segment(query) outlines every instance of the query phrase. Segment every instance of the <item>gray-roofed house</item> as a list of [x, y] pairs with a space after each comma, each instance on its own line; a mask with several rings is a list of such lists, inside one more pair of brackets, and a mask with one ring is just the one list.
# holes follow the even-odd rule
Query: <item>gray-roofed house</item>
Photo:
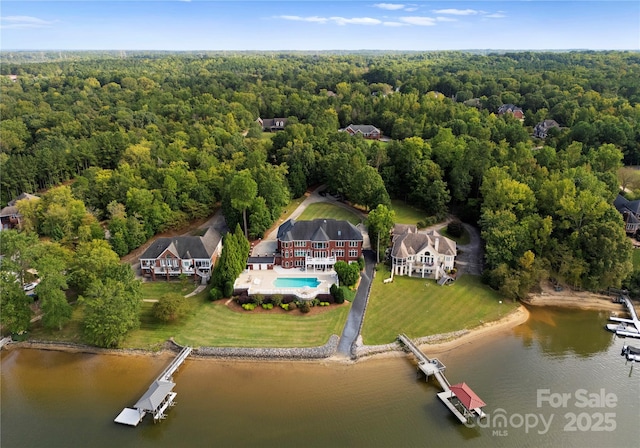
[[622, 214], [625, 225], [625, 231], [629, 234], [636, 234], [640, 229], [640, 200], [630, 201], [621, 195], [618, 195], [614, 201], [614, 205], [618, 211]]
[[560, 125], [556, 121], [551, 119], [548, 119], [538, 123], [534, 128], [533, 136], [539, 138], [546, 138], [550, 130], [554, 128], [560, 128]]
[[280, 254], [280, 263], [283, 268], [295, 268], [331, 270], [337, 261], [354, 262], [362, 255], [363, 235], [351, 222], [331, 219], [319, 219], [308, 221], [296, 221], [290, 218], [279, 227], [277, 235], [278, 250]]
[[258, 117], [256, 121], [261, 125], [264, 131], [274, 132], [279, 131], [284, 129], [287, 123], [287, 118], [279, 118], [263, 119]]
[[8, 205], [0, 210], [0, 230], [19, 229], [22, 227], [22, 217], [19, 212], [17, 205], [17, 201], [26, 200], [40, 199], [36, 196], [27, 193], [23, 193], [8, 203]]
[[185, 236], [157, 238], [139, 258], [142, 274], [155, 280], [158, 275], [167, 279], [184, 274], [191, 275], [195, 278], [200, 277], [204, 283], [209, 278], [216, 259], [220, 254], [222, 246], [221, 235], [214, 229], [210, 227], [203, 236]]
[[419, 276], [423, 278], [433, 278], [437, 280], [454, 268], [454, 263], [457, 252], [456, 243], [452, 240], [441, 235], [435, 230], [420, 232], [408, 226], [404, 228], [394, 228], [393, 232], [394, 236], [391, 253], [392, 267], [392, 275], [407, 276]]
[[516, 106], [513, 104], [502, 104], [498, 109], [498, 115], [503, 115], [509, 113], [513, 115], [515, 119], [516, 118], [520, 120], [524, 120], [525, 116], [523, 111], [520, 107]]
[[379, 139], [383, 136], [381, 130], [376, 127], [372, 125], [357, 125], [351, 124], [342, 130], [343, 131], [348, 133], [351, 135], [361, 135], [367, 139]]

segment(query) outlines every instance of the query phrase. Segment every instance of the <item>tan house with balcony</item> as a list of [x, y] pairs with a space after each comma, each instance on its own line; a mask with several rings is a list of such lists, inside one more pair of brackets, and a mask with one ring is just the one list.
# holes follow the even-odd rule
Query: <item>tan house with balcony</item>
[[392, 275], [407, 276], [418, 276], [422, 278], [432, 278], [438, 280], [454, 268], [454, 264], [457, 253], [456, 243], [452, 240], [441, 235], [437, 231], [433, 230], [422, 232], [417, 231], [416, 226], [396, 225], [393, 230], [393, 244], [391, 252], [392, 270]]

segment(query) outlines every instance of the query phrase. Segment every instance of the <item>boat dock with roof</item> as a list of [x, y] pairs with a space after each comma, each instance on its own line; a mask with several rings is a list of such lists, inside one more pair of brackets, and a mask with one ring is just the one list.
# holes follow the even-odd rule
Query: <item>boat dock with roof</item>
[[423, 372], [428, 380], [430, 376], [434, 376], [438, 381], [444, 391], [437, 394], [438, 397], [456, 417], [462, 423], [467, 423], [470, 419], [487, 417], [482, 410], [485, 404], [473, 391], [466, 383], [462, 383], [451, 385], [443, 373], [446, 367], [442, 362], [435, 358], [431, 359], [426, 356], [406, 335], [400, 334], [397, 339], [410, 351], [414, 354], [418, 361], [418, 369]]
[[177, 394], [172, 390], [175, 385], [172, 379], [173, 375], [182, 364], [192, 351], [192, 347], [184, 347], [177, 356], [154, 381], [146, 392], [136, 403], [132, 408], [126, 408], [115, 418], [114, 422], [131, 426], [137, 426], [143, 419], [148, 412], [153, 415], [154, 423], [167, 417], [164, 412], [170, 407], [175, 405], [175, 398]]

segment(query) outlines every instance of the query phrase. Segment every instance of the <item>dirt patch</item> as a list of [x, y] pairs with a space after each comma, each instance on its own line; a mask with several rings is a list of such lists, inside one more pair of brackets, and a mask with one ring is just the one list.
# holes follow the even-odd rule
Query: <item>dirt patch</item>
[[523, 302], [528, 305], [537, 306], [555, 306], [575, 308], [589, 310], [621, 311], [624, 308], [618, 303], [613, 302], [611, 296], [584, 291], [575, 291], [565, 287], [562, 291], [556, 291], [552, 285], [548, 282], [544, 282], [540, 285], [541, 289], [540, 293], [530, 294]]

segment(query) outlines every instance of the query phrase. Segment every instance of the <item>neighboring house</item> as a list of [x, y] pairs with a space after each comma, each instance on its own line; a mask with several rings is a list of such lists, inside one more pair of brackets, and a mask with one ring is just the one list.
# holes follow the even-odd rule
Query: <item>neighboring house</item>
[[310, 221], [296, 221], [290, 218], [279, 227], [277, 235], [277, 245], [280, 256], [280, 265], [285, 268], [295, 268], [331, 270], [337, 261], [354, 262], [362, 255], [363, 235], [354, 225], [347, 221], [340, 221], [332, 219], [318, 219]]
[[39, 197], [27, 193], [23, 193], [15, 199], [9, 202], [8, 205], [0, 210], [0, 230], [19, 229], [22, 227], [22, 217], [19, 213], [17, 205], [17, 202], [21, 200], [26, 200], [39, 199]]
[[456, 243], [450, 239], [443, 236], [434, 230], [422, 232], [418, 231], [415, 226], [396, 225], [393, 230], [393, 245], [391, 251], [392, 275], [407, 276], [419, 276], [423, 278], [433, 278], [437, 280], [447, 275], [446, 273], [453, 269], [455, 258], [457, 254]]
[[351, 135], [361, 135], [367, 139], [379, 139], [383, 136], [381, 130], [372, 125], [358, 125], [350, 124], [349, 126], [341, 130], [350, 134]]
[[640, 200], [630, 201], [621, 195], [618, 195], [614, 201], [614, 205], [618, 211], [622, 214], [625, 225], [626, 234], [636, 234], [640, 229]]
[[525, 117], [522, 109], [512, 104], [503, 104], [499, 107], [498, 111], [498, 115], [502, 115], [507, 113], [511, 113], [514, 117], [520, 120], [524, 120]]
[[201, 277], [203, 282], [209, 279], [216, 259], [220, 254], [222, 246], [221, 236], [217, 231], [210, 227], [203, 236], [185, 236], [157, 238], [139, 258], [142, 275], [150, 277], [154, 280], [159, 276], [168, 279], [173, 276], [178, 276], [182, 274], [192, 275], [194, 278]]
[[262, 126], [263, 131], [276, 132], [284, 129], [287, 123], [287, 118], [281, 118], [261, 119], [259, 116], [256, 121]]
[[539, 138], [546, 138], [550, 129], [555, 128], [560, 128], [560, 125], [556, 121], [551, 119], [547, 119], [539, 123], [534, 127], [533, 136]]

